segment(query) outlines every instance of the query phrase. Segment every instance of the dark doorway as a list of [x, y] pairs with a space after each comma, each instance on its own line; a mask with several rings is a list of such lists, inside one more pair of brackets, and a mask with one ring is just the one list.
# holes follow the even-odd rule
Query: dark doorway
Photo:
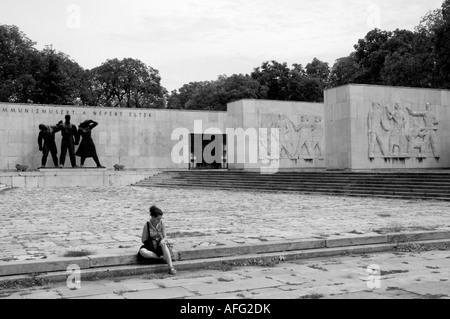
[[226, 134], [192, 134], [190, 136], [190, 160], [189, 169], [227, 169], [228, 167], [226, 147], [227, 143]]

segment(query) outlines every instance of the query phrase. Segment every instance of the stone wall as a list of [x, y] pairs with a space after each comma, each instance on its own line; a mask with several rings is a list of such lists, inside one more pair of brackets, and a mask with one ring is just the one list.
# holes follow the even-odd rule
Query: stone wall
[[347, 85], [325, 91], [325, 107], [326, 163], [327, 169], [351, 169], [356, 170], [375, 169], [391, 169], [450, 168], [450, 91], [442, 90], [395, 87], [363, 85]]
[[[124, 164], [126, 169], [141, 169], [188, 168], [188, 163], [175, 164], [171, 158], [172, 147], [179, 142], [170, 138], [174, 128], [185, 128], [191, 132], [194, 132], [194, 121], [201, 121], [204, 131], [210, 127], [218, 128], [223, 130], [227, 115], [225, 112], [211, 112], [172, 110], [148, 109], [136, 109], [62, 106], [23, 104], [0, 103], [0, 166], [0, 170], [14, 170], [16, 164], [27, 165], [31, 170], [40, 166], [42, 154], [39, 150], [37, 140], [39, 131], [38, 124], [54, 125], [67, 114], [71, 114], [71, 122], [77, 126], [86, 119], [91, 119], [99, 123], [97, 127], [92, 130], [92, 136], [101, 163], [109, 169], [115, 164]], [[59, 158], [61, 144], [61, 134], [57, 133], [56, 140]], [[96, 166], [92, 158], [87, 158], [85, 166]], [[54, 167], [50, 154], [47, 163], [47, 167]], [[70, 161], [67, 155], [64, 167], [70, 167]], [[77, 156], [77, 165], [81, 160]]]
[[93, 187], [124, 186], [131, 185], [162, 172], [159, 170], [131, 170], [123, 171], [101, 170], [78, 169], [74, 170], [49, 169], [44, 171], [16, 172], [0, 172], [0, 184], [4, 184], [8, 187], [27, 188], [27, 189], [42, 188], [81, 187]]
[[[272, 167], [281, 170], [295, 170], [311, 168], [325, 168], [325, 144], [323, 103], [292, 102], [261, 100], [241, 100], [236, 102], [228, 104], [227, 128], [241, 128], [247, 132], [245, 149], [243, 143], [238, 143], [238, 138], [234, 139], [235, 150], [232, 164], [231, 162], [230, 145], [232, 138], [228, 133], [229, 167], [233, 169], [258, 170]], [[276, 141], [271, 139], [274, 128], [278, 129], [279, 135]], [[273, 142], [278, 143], [278, 152], [273, 152], [272, 147]], [[245, 161], [239, 160], [238, 154], [246, 154]], [[261, 135], [259, 129], [267, 129], [267, 136]], [[256, 130], [257, 134], [250, 134], [250, 130]], [[256, 155], [256, 159], [251, 155]]]

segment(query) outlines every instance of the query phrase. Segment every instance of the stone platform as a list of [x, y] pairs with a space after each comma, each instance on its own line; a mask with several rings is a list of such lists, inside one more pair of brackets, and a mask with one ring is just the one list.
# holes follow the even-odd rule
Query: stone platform
[[100, 168], [45, 168], [29, 171], [22, 172], [12, 171], [0, 172], [0, 184], [4, 184], [8, 187], [32, 189], [36, 188], [71, 187], [97, 187], [120, 186], [130, 185], [156, 174], [162, 170], [132, 170], [116, 171], [112, 169]]

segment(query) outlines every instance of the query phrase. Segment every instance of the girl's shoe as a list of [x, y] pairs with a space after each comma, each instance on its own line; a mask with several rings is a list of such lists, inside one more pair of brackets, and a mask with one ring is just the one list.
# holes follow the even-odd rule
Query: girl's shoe
[[171, 275], [175, 275], [177, 272], [174, 267], [172, 267], [170, 268], [168, 273]]

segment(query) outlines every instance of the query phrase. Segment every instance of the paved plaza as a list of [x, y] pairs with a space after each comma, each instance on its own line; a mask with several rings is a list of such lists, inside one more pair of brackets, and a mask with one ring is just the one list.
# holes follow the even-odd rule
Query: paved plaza
[[[181, 271], [174, 277], [164, 274], [148, 274], [130, 277], [115, 277], [92, 281], [81, 281], [78, 289], [72, 289], [64, 282], [55, 283], [26, 289], [0, 290], [0, 299], [151, 299], [187, 299], [182, 305], [187, 305], [188, 300], [197, 299], [350, 299], [450, 299], [450, 251], [437, 251], [399, 252], [343, 256], [290, 261], [268, 266], [249, 266]], [[179, 314], [181, 310], [175, 306], [168, 309], [172, 315]], [[280, 314], [282, 309], [275, 310], [272, 305], [272, 314]]]
[[247, 244], [289, 239], [321, 239], [333, 237], [347, 237], [394, 232], [421, 230], [448, 230], [450, 226], [450, 202], [354, 197], [343, 197], [320, 195], [304, 195], [297, 193], [271, 193], [160, 188], [126, 187], [85, 188], [9, 189], [0, 190], [0, 261], [47, 259], [60, 256], [69, 251], [87, 249], [93, 254], [114, 253], [136, 253], [139, 246], [143, 225], [149, 219], [148, 207], [157, 204], [164, 212], [164, 220], [168, 234], [175, 250], [181, 250], [236, 244]]

